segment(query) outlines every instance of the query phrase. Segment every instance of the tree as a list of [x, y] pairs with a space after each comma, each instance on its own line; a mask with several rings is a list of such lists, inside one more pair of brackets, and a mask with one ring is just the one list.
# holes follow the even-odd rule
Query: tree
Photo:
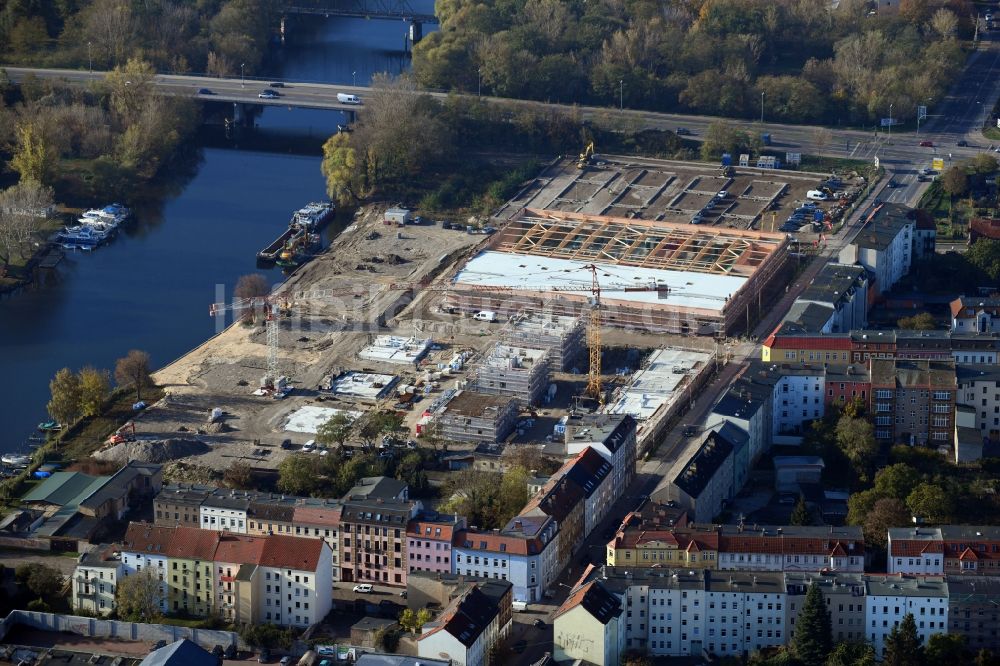
[[153, 570], [148, 567], [144, 570], [119, 578], [116, 594], [116, 607], [119, 618], [135, 622], [154, 622], [160, 617], [163, 598], [162, 584]]
[[791, 645], [792, 652], [806, 666], [821, 666], [825, 661], [829, 653], [832, 643], [832, 632], [830, 614], [818, 585], [814, 583], [809, 586], [800, 614], [797, 618]]
[[0, 256], [7, 265], [15, 257], [24, 258], [27, 254], [26, 249], [31, 238], [40, 231], [45, 212], [53, 205], [54, 197], [53, 190], [35, 181], [23, 179], [15, 185], [0, 192], [0, 246], [4, 253]]
[[277, 648], [290, 649], [293, 641], [292, 628], [282, 629], [271, 623], [259, 624], [247, 624], [242, 625], [239, 630], [240, 637], [250, 645], [257, 647]]
[[[241, 276], [238, 280], [234, 289], [234, 298], [238, 300], [257, 299], [265, 297], [270, 293], [270, 286], [266, 278], [258, 272]], [[243, 316], [245, 318], [255, 322], [259, 303], [254, 300]]]
[[958, 19], [954, 13], [944, 8], [939, 8], [930, 19], [930, 26], [943, 40], [954, 39], [957, 33], [958, 23]]
[[17, 582], [25, 586], [32, 595], [39, 598], [50, 599], [60, 594], [65, 584], [65, 579], [59, 570], [43, 564], [31, 563], [16, 567], [15, 576]]
[[930, 522], [943, 523], [949, 521], [952, 513], [952, 502], [950, 497], [941, 486], [925, 482], [918, 485], [913, 490], [906, 498], [906, 505], [914, 516], [918, 516]]
[[996, 157], [988, 153], [979, 153], [968, 162], [976, 173], [981, 174], [987, 174], [995, 172], [1000, 168], [1000, 163]]
[[402, 417], [397, 412], [379, 411], [371, 411], [366, 413], [355, 422], [355, 432], [367, 446], [371, 447], [378, 436], [392, 433], [399, 429], [403, 421]]
[[965, 637], [960, 634], [938, 633], [930, 636], [927, 643], [925, 656], [927, 664], [960, 664], [969, 663], [971, 655], [966, 646]]
[[350, 205], [369, 195], [366, 174], [363, 168], [363, 161], [359, 158], [357, 150], [351, 145], [351, 136], [346, 133], [339, 133], [330, 137], [323, 146], [323, 158], [320, 169], [326, 179], [328, 196], [339, 204], [345, 206]]
[[233, 489], [253, 489], [253, 471], [250, 465], [246, 461], [239, 460], [230, 464], [223, 474], [223, 481], [226, 486]]
[[718, 121], [710, 124], [706, 130], [701, 150], [702, 158], [706, 160], [716, 159], [723, 153], [729, 153], [736, 159], [740, 153], [753, 153], [760, 147], [760, 137], [727, 122]]
[[130, 350], [127, 355], [116, 362], [115, 375], [115, 381], [120, 386], [130, 386], [134, 388], [137, 402], [141, 400], [143, 389], [153, 384], [150, 369], [150, 357], [145, 351], [135, 350]]
[[117, 66], [106, 75], [104, 85], [109, 94], [109, 102], [111, 110], [122, 127], [126, 128], [136, 124], [145, 109], [149, 100], [156, 92], [154, 87], [155, 69], [151, 64], [139, 58], [131, 58], [123, 65]]
[[874, 489], [880, 497], [890, 497], [905, 500], [921, 481], [921, 474], [913, 467], [905, 463], [896, 463], [878, 470], [874, 480]]
[[924, 662], [924, 649], [917, 631], [916, 624], [913, 615], [908, 613], [899, 625], [893, 628], [885, 642], [885, 652], [882, 663], [886, 666], [922, 666]]
[[790, 517], [790, 524], [799, 526], [812, 525], [812, 516], [806, 503], [804, 496], [800, 493], [798, 501]]
[[424, 625], [432, 619], [432, 615], [430, 611], [426, 609], [421, 609], [416, 612], [407, 608], [402, 611], [399, 617], [399, 624], [404, 629], [415, 634], [419, 633]]
[[984, 238], [979, 238], [968, 250], [965, 255], [966, 260], [974, 267], [981, 271], [995, 281], [1000, 279], [1000, 241], [991, 240]]
[[278, 466], [279, 478], [277, 484], [281, 491], [289, 494], [307, 496], [312, 494], [319, 484], [317, 463], [318, 457], [304, 455], [288, 455]]
[[825, 662], [825, 666], [876, 666], [877, 663], [874, 649], [869, 643], [861, 642], [841, 642], [836, 645], [830, 655]]
[[944, 191], [952, 197], [960, 196], [966, 192], [968, 187], [968, 177], [965, 165], [957, 165], [949, 168], [941, 175], [941, 184]]
[[871, 468], [872, 460], [878, 449], [871, 423], [864, 419], [846, 416], [842, 416], [838, 421], [836, 431], [837, 443], [851, 462], [860, 477], [867, 478], [867, 471]]
[[334, 415], [328, 420], [317, 428], [316, 438], [320, 443], [328, 445], [335, 444], [342, 446], [349, 436], [355, 420], [343, 411]]
[[81, 415], [86, 417], [100, 414], [106, 401], [110, 397], [111, 389], [109, 372], [105, 370], [98, 370], [90, 366], [88, 366], [79, 371], [80, 407]]
[[903, 527], [911, 522], [911, 515], [903, 501], [895, 498], [883, 498], [877, 500], [870, 511], [865, 517], [862, 525], [866, 541], [877, 547], [885, 548], [887, 543], [887, 530], [892, 527]]
[[899, 328], [911, 330], [932, 330], [936, 328], [936, 323], [934, 317], [929, 313], [923, 312], [909, 317], [904, 317], [897, 320], [897, 324]]
[[46, 138], [37, 122], [30, 119], [24, 119], [17, 123], [15, 129], [16, 146], [10, 161], [10, 167], [19, 173], [23, 180], [43, 185], [49, 183], [52, 178], [58, 156], [50, 143]]
[[68, 368], [63, 368], [57, 372], [50, 384], [51, 398], [47, 406], [48, 414], [57, 422], [68, 425], [76, 420], [80, 415], [81, 391], [79, 376], [75, 374]]

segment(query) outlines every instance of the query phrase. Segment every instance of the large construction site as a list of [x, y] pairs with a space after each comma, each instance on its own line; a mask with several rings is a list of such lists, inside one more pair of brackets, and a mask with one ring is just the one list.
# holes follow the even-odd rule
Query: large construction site
[[[208, 447], [185, 455], [180, 472], [189, 480], [197, 467], [220, 472], [239, 459], [259, 468], [276, 468], [288, 455], [306, 455], [301, 446], [316, 437], [318, 427], [338, 413], [354, 419], [371, 410], [392, 410], [404, 417], [403, 427], [417, 440], [435, 420], [450, 437], [449, 451], [489, 446], [554, 443], [567, 414], [580, 409], [631, 415], [638, 420], [640, 441], [654, 436], [660, 423], [673, 417], [724, 359], [725, 337], [745, 327], [768, 303], [768, 293], [783, 291], [789, 245], [785, 235], [756, 231], [753, 224], [691, 224], [655, 204], [671, 194], [679, 165], [606, 158], [602, 165], [578, 169], [571, 160], [553, 164], [487, 223], [481, 231], [432, 224], [394, 226], [379, 206], [366, 207], [324, 253], [293, 274], [271, 298], [270, 321], [226, 323], [219, 334], [155, 374], [168, 396], [136, 420], [140, 440], [196, 439]], [[736, 170], [720, 177], [747, 207], [769, 178], [768, 200], [755, 208], [758, 221], [777, 190], [788, 194], [815, 182], [820, 176]], [[587, 181], [604, 182], [589, 200], [568, 206], [566, 194], [546, 200], [550, 191], [582, 186]], [[655, 178], [657, 194], [645, 193], [644, 206], [627, 207]], [[228, 303], [215, 307], [218, 315], [247, 314]], [[711, 166], [685, 165], [709, 178]], [[629, 182], [629, 190], [614, 189], [617, 181]], [[735, 202], [729, 212], [750, 210]], [[674, 172], [668, 183], [655, 174]], [[618, 191], [617, 200], [600, 200]], [[574, 399], [588, 393], [586, 404]]]

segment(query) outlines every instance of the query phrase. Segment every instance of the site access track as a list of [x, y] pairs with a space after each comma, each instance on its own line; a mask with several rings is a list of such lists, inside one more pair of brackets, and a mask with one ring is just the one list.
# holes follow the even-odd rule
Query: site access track
[[[934, 157], [961, 159], [971, 157], [989, 147], [978, 130], [1000, 95], [1000, 38], [991, 32], [986, 34], [950, 93], [937, 105], [931, 105], [931, 114], [920, 134], [896, 132], [845, 130], [808, 125], [751, 122], [744, 119], [728, 119], [733, 123], [772, 137], [771, 148], [776, 152], [794, 152], [831, 157], [871, 160], [877, 155], [887, 166], [927, 166]], [[273, 79], [222, 78], [194, 75], [159, 74], [153, 82], [162, 94], [196, 97], [202, 100], [257, 105], [357, 111], [359, 106], [338, 100], [337, 93], [358, 95], [362, 99], [372, 91], [369, 87], [310, 82], [282, 81], [283, 88], [270, 88]], [[724, 119], [718, 117], [548, 103], [483, 96], [482, 100], [489, 103], [520, 104], [541, 108], [557, 109], [587, 119], [604, 121], [625, 120], [630, 126], [674, 131], [682, 126], [692, 134], [687, 138], [700, 140], [710, 124]], [[60, 79], [70, 84], [83, 86], [102, 80], [107, 72], [58, 69], [7, 67], [8, 76], [15, 82], [30, 74], [43, 79]], [[281, 96], [269, 99], [257, 97], [266, 88]], [[910, 199], [913, 192], [905, 191], [896, 196], [894, 200]], [[454, 93], [428, 92], [432, 96], [443, 99]], [[920, 141], [932, 141], [934, 147], [920, 146]], [[956, 146], [959, 139], [969, 142], [967, 147]], [[210, 95], [198, 95], [202, 88], [212, 91]]]

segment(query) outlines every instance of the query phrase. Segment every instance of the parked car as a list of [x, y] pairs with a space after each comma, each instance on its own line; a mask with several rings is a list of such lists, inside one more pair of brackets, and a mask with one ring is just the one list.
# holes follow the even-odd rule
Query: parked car
[[269, 89], [265, 89], [258, 94], [258, 98], [267, 99], [276, 99], [280, 97], [279, 93], [278, 93], [273, 90]]
[[327, 645], [317, 646], [317, 655], [327, 657], [332, 656], [336, 656], [337, 653], [335, 647]]
[[695, 435], [697, 431], [696, 427], [692, 425], [688, 425], [683, 428], [682, 435], [685, 437], [691, 437]]
[[814, 200], [823, 201], [828, 199], [828, 195], [820, 190], [809, 190], [806, 195], [808, 199]]
[[933, 141], [928, 140], [924, 140], [919, 142], [919, 146], [922, 147], [934, 147], [934, 145]]
[[679, 136], [684, 135], [691, 135], [691, 131], [686, 128], [682, 127], [678, 127], [676, 130], [675, 134]]
[[291, 440], [289, 439], [284, 439], [281, 444], [281, 449], [285, 450], [289, 450], [291, 448], [292, 444]]
[[967, 147], [969, 143], [965, 140], [960, 140], [956, 143], [958, 147]]
[[197, 92], [198, 95], [213, 95], [214, 93], [211, 89], [205, 88], [200, 88]]
[[357, 593], [371, 593], [373, 590], [373, 586], [370, 584], [358, 584], [353, 587], [353, 591]]

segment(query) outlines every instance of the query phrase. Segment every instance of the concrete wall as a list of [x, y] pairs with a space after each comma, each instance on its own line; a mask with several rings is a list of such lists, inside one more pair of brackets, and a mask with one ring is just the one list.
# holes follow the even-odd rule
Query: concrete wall
[[208, 650], [217, 645], [227, 646], [234, 643], [239, 649], [249, 649], [235, 632], [191, 628], [160, 624], [152, 624], [105, 620], [77, 616], [14, 610], [0, 624], [0, 638], [5, 637], [8, 631], [18, 624], [42, 631], [65, 632], [88, 637], [153, 642], [163, 639], [169, 643], [185, 638]]
[[22, 550], [30, 550], [47, 551], [51, 550], [51, 542], [45, 539], [27, 538], [0, 536], [0, 547], [10, 548]]

